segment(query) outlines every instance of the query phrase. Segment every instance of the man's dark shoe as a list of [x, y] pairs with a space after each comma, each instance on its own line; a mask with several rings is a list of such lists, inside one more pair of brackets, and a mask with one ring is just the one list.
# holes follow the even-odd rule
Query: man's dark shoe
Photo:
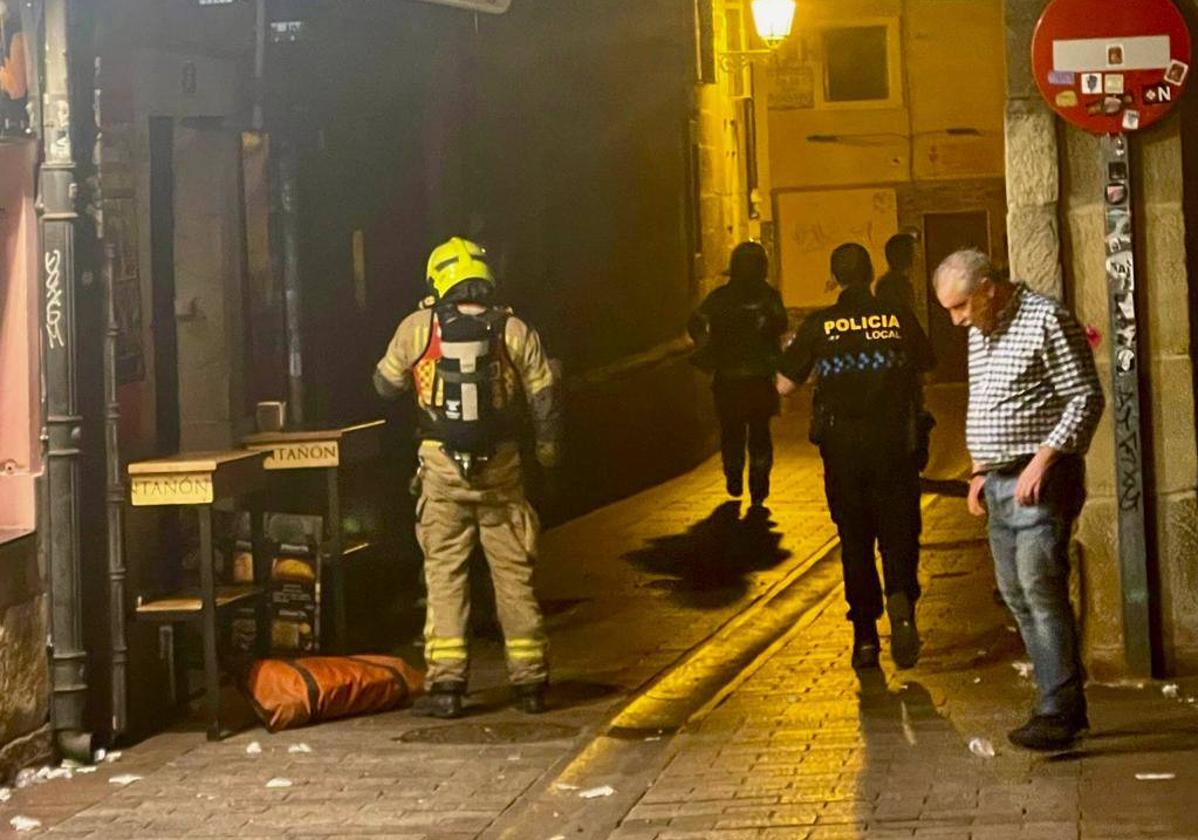
[[876, 628], [876, 621], [854, 621], [854, 639], [851, 663], [854, 670], [859, 670], [877, 668], [879, 661], [880, 643]]
[[527, 714], [541, 714], [547, 711], [545, 696], [546, 687], [544, 683], [534, 683], [514, 686], [515, 704], [518, 709]]
[[463, 716], [463, 700], [466, 686], [462, 683], [434, 683], [426, 695], [420, 698], [413, 704], [412, 713], [417, 716], [444, 719], [454, 719]]
[[1064, 750], [1072, 746], [1079, 736], [1090, 727], [1085, 711], [1075, 715], [1058, 714], [1054, 715], [1035, 715], [1026, 723], [1008, 733], [1008, 738], [1012, 744], [1031, 750], [1046, 751]]
[[892, 657], [897, 667], [904, 669], [914, 667], [918, 660], [921, 647], [921, 642], [915, 620], [914, 604], [905, 593], [896, 593], [888, 598], [887, 609], [891, 626], [891, 647]]
[[736, 498], [740, 498], [743, 494], [743, 478], [740, 476], [726, 476], [726, 489], [729, 496]]

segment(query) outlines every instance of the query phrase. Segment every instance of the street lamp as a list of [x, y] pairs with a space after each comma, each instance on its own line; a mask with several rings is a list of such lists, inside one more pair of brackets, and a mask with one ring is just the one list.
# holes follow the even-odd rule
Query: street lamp
[[791, 33], [796, 10], [795, 0], [752, 0], [751, 8], [756, 30], [760, 38], [771, 49], [778, 47]]
[[728, 73], [742, 70], [758, 58], [771, 55], [791, 33], [796, 11], [796, 0], [752, 0], [751, 7], [755, 28], [759, 38], [767, 45], [768, 49], [758, 50], [724, 51], [719, 56], [721, 67]]

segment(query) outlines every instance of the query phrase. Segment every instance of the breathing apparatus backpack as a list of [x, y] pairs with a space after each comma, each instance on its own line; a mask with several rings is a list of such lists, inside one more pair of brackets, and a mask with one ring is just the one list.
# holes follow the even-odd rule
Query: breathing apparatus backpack
[[424, 418], [422, 429], [424, 438], [438, 440], [449, 455], [484, 460], [492, 454], [497, 444], [513, 435], [508, 411], [511, 400], [508, 372], [513, 368], [506, 349], [505, 330], [509, 314], [506, 309], [492, 307], [479, 314], [462, 313], [455, 304], [438, 305], [434, 311], [429, 345], [416, 370]]

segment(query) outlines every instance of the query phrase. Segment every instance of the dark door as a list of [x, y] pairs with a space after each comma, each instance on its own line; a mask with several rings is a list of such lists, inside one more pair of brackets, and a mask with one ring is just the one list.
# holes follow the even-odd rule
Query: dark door
[[933, 375], [934, 382], [961, 382], [967, 379], [966, 330], [953, 325], [949, 316], [939, 304], [932, 286], [932, 274], [943, 259], [955, 251], [966, 248], [977, 248], [989, 254], [989, 220], [986, 211], [956, 213], [928, 214], [924, 216], [925, 243], [925, 263], [928, 272], [927, 285], [929, 324], [929, 334], [937, 359], [937, 367]]
[[174, 204], [174, 125], [171, 117], [151, 117], [149, 128], [150, 158], [150, 221], [152, 297], [155, 373], [157, 452], [162, 455], [177, 453], [180, 443], [179, 391], [175, 301], [174, 249], [175, 227]]

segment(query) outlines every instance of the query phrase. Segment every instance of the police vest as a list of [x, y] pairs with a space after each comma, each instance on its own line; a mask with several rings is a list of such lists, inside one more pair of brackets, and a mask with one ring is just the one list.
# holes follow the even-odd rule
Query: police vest
[[434, 309], [428, 345], [413, 371], [418, 402], [422, 410], [421, 438], [441, 441], [448, 451], [484, 456], [492, 453], [496, 444], [514, 437], [516, 428], [512, 409], [519, 386], [519, 377], [507, 351], [504, 333], [509, 313], [506, 309], [492, 308], [478, 315], [460, 312], [455, 305], [444, 305]]
[[842, 307], [836, 307], [818, 316], [819, 331], [814, 368], [816, 387], [814, 398], [813, 432], [834, 429], [838, 421], [863, 421], [882, 428], [904, 429], [911, 417], [917, 380], [904, 340], [902, 322], [896, 313], [884, 307], [852, 310]]

